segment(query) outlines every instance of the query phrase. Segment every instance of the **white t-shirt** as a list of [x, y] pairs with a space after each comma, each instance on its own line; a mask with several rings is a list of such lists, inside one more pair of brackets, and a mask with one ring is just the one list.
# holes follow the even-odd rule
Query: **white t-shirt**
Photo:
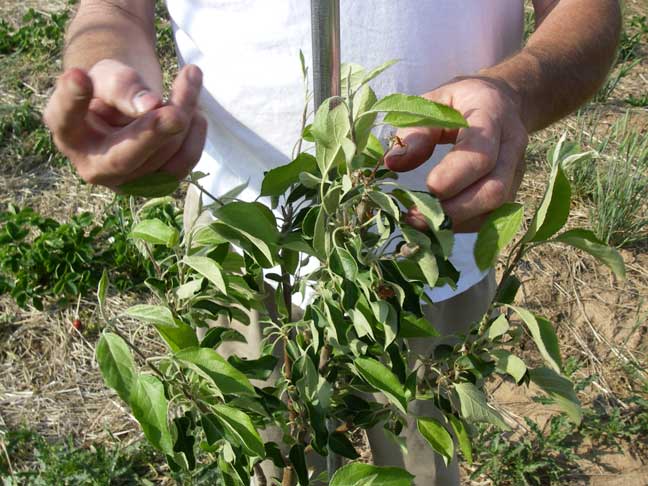
[[[181, 64], [196, 63], [204, 72], [204, 88], [199, 102], [209, 122], [207, 141], [203, 155], [196, 169], [211, 175], [202, 181], [217, 197], [246, 182], [249, 186], [239, 198], [252, 201], [259, 194], [264, 171], [289, 162], [292, 149], [298, 137], [304, 102], [304, 90], [299, 55], [301, 49], [309, 66], [311, 61], [310, 0], [167, 0]], [[379, 97], [395, 92], [421, 95], [458, 75], [468, 75], [503, 60], [521, 48], [523, 25], [523, 0], [340, 0], [342, 61], [373, 68], [391, 59], [401, 60], [371, 83]], [[428, 292], [434, 302], [445, 300], [477, 284], [487, 274], [478, 270], [473, 256], [476, 234], [457, 234], [451, 260], [461, 274], [456, 291], [447, 286], [433, 289]], [[441, 145], [427, 163], [412, 171], [399, 175], [399, 182], [415, 190], [424, 190], [427, 173], [451, 147]]]

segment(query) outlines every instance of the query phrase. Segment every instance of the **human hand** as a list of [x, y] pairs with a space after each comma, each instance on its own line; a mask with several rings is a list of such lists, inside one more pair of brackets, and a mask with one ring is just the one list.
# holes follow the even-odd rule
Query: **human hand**
[[[507, 201], [513, 200], [521, 182], [525, 167], [524, 155], [528, 140], [527, 131], [522, 121], [519, 103], [513, 90], [502, 82], [492, 78], [476, 76], [456, 79], [422, 96], [428, 99], [451, 106], [460, 112], [467, 120], [469, 128], [451, 130], [425, 127], [401, 129], [396, 133], [404, 145], [395, 144], [385, 157], [385, 164], [389, 169], [400, 172], [414, 169], [430, 158], [437, 144], [454, 143], [452, 150], [429, 172], [426, 183], [429, 191], [439, 199], [445, 211], [451, 218], [454, 232], [477, 232], [489, 213]], [[421, 230], [427, 229], [425, 221], [414, 207], [408, 213], [407, 222]]]
[[44, 112], [44, 121], [53, 133], [54, 140], [60, 151], [68, 157], [82, 178], [89, 183], [103, 185], [115, 190], [119, 185], [155, 171], [167, 172], [180, 179], [185, 177], [199, 160], [206, 138], [207, 122], [195, 107], [202, 84], [202, 74], [199, 68], [193, 65], [184, 66], [174, 81], [170, 98], [166, 104], [162, 102], [161, 94], [151, 90], [135, 70], [115, 60], [107, 59], [95, 64], [88, 72], [73, 67], [62, 74]]

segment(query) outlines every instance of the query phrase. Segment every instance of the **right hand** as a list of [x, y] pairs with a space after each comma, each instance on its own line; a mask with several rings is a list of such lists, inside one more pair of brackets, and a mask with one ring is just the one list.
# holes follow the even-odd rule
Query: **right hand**
[[88, 72], [73, 67], [62, 74], [44, 112], [44, 121], [53, 133], [54, 141], [60, 151], [68, 157], [81, 177], [89, 183], [103, 185], [115, 190], [120, 185], [156, 171], [167, 172], [182, 180], [199, 160], [205, 142], [207, 122], [196, 106], [202, 83], [202, 73], [196, 65], [185, 65], [174, 82], [168, 103], [162, 103], [161, 94], [150, 89], [135, 70], [115, 60], [107, 59], [96, 63]]

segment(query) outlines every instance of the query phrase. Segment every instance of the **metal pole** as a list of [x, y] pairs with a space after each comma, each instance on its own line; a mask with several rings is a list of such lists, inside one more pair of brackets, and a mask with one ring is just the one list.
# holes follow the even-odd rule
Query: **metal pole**
[[340, 96], [340, 17], [339, 0], [311, 0], [312, 51], [313, 65], [313, 84], [315, 108], [317, 109], [324, 100], [332, 96]]
[[[313, 63], [313, 83], [315, 110], [327, 99], [333, 96], [340, 96], [341, 92], [340, 83], [340, 15], [339, 0], [311, 0], [312, 55]], [[327, 457], [327, 469], [329, 481], [335, 472], [342, 467], [342, 457], [329, 449]], [[336, 429], [336, 421], [328, 419], [326, 424], [330, 434]]]

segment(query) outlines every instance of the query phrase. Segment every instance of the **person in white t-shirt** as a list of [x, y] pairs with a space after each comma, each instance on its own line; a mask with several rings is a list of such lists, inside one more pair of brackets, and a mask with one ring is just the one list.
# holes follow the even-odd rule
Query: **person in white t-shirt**
[[[219, 195], [247, 181], [248, 187], [240, 198], [251, 200], [258, 196], [264, 171], [288, 162], [291, 148], [299, 134], [303, 89], [298, 55], [300, 48], [310, 60], [310, 1], [298, 0], [167, 0], [182, 68], [176, 78], [168, 102], [162, 101], [162, 73], [155, 53], [154, 0], [81, 0], [78, 12], [68, 28], [63, 72], [43, 114], [59, 149], [67, 155], [84, 181], [112, 188], [146, 174], [161, 170], [183, 178], [195, 167], [210, 175], [206, 182], [212, 194]], [[529, 133], [542, 128], [571, 112], [593, 95], [604, 80], [614, 57], [622, 21], [617, 0], [534, 0], [536, 31], [522, 48], [523, 0], [375, 0], [371, 2], [340, 0], [342, 60], [372, 68], [394, 57], [401, 61], [371, 84], [380, 96], [394, 92], [417, 94], [453, 106], [468, 119], [469, 128], [451, 132], [428, 128], [399, 130], [404, 147], [395, 147], [384, 157], [386, 166], [402, 173], [400, 181], [414, 189], [428, 190], [440, 199], [457, 235], [451, 259], [461, 273], [458, 289], [440, 288], [429, 291], [435, 306], [426, 311], [434, 323], [447, 323], [444, 332], [456, 331], [483, 313], [493, 293], [493, 272], [479, 272], [472, 256], [476, 230], [492, 210], [514, 198], [524, 173], [524, 154]], [[369, 433], [375, 463], [403, 465], [416, 475], [416, 484], [459, 484], [456, 463], [449, 469], [405, 430], [409, 452], [405, 457], [376, 430]], [[259, 329], [242, 328], [252, 349]], [[414, 210], [408, 217], [414, 226], [424, 225]]]

